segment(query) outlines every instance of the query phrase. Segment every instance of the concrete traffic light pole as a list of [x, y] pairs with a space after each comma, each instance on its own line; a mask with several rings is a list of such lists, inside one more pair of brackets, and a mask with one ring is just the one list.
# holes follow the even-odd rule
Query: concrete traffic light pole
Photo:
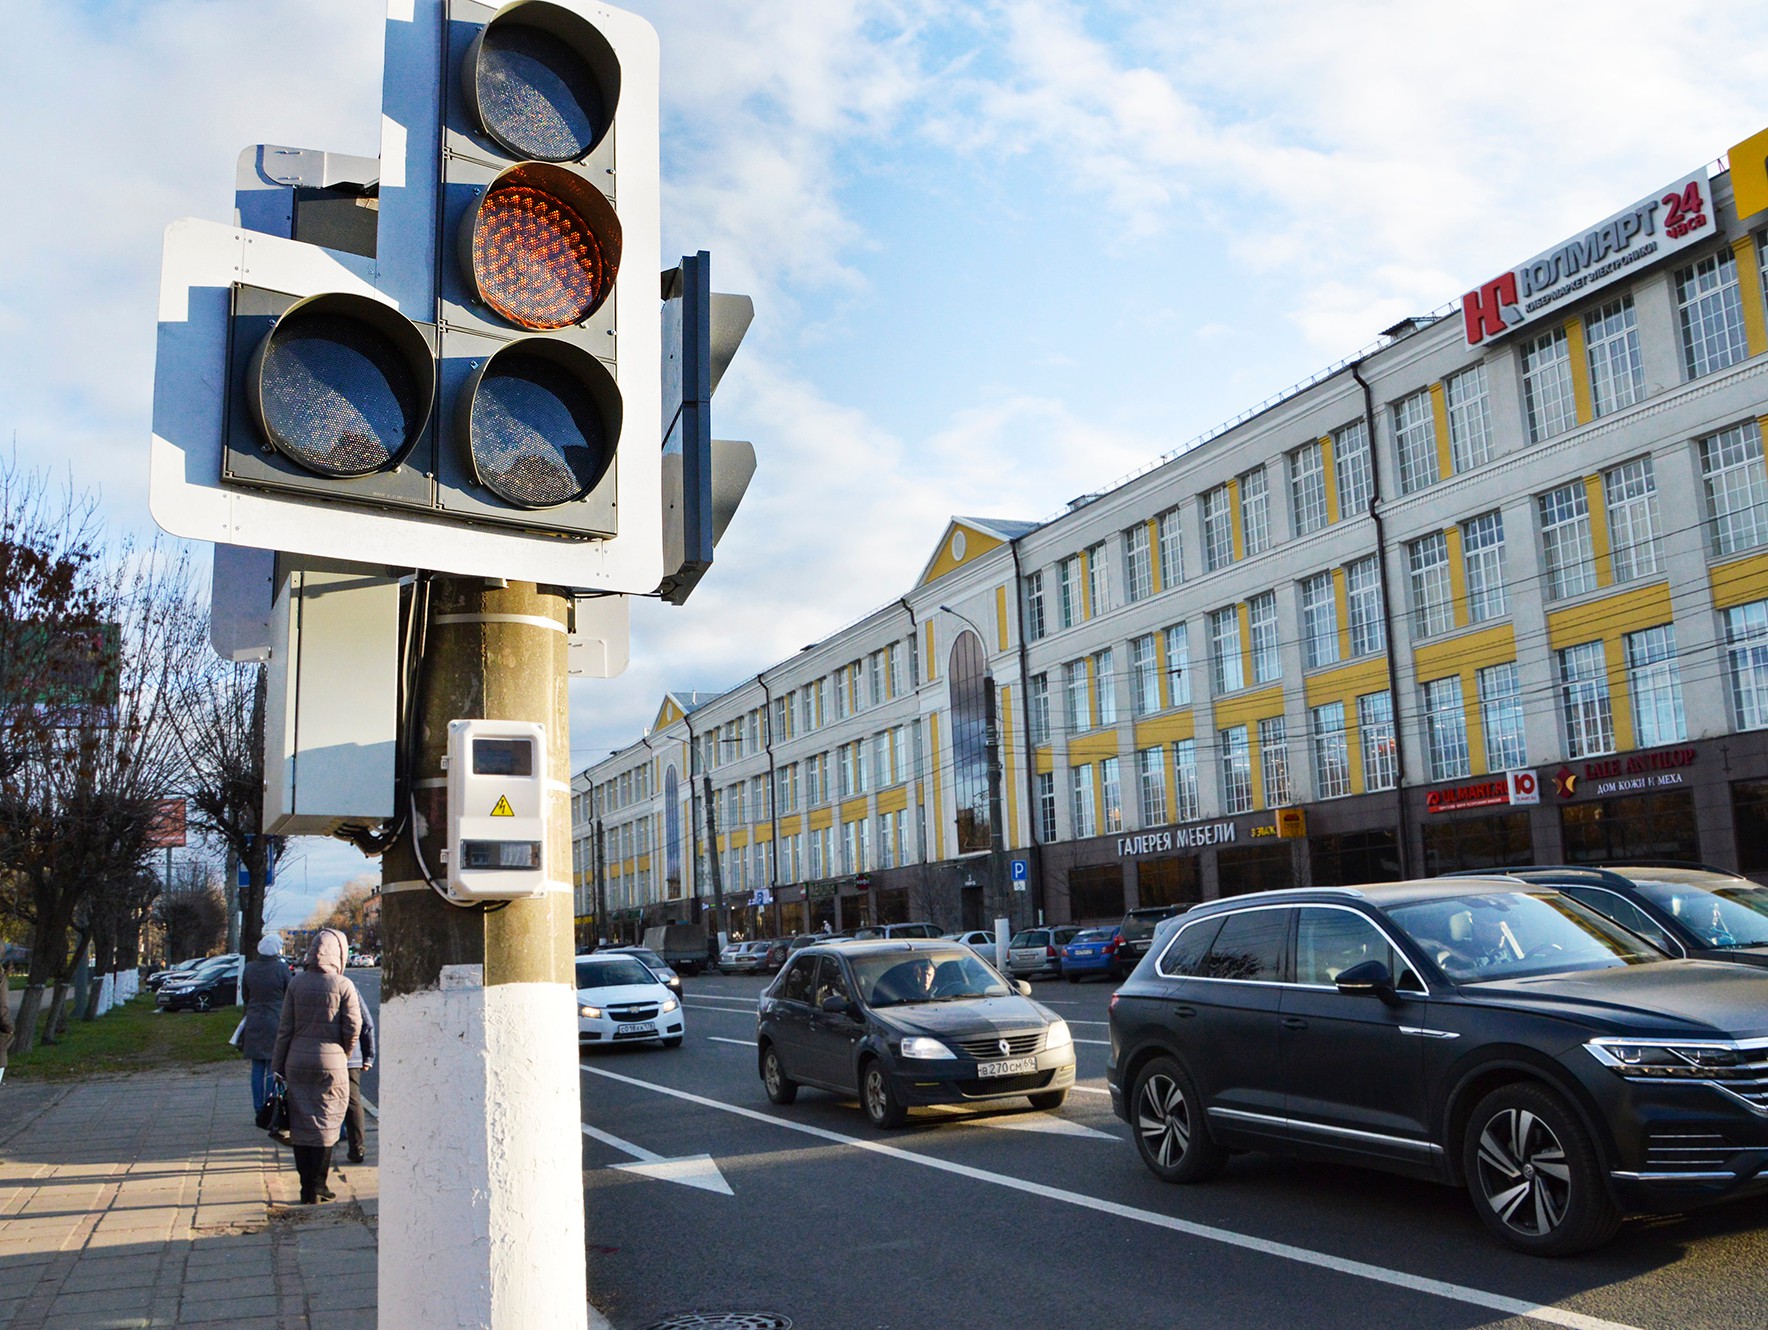
[[447, 726], [459, 717], [522, 720], [547, 726], [550, 794], [546, 831], [548, 873], [563, 884], [570, 861], [566, 631], [569, 602], [561, 588], [438, 576], [430, 581], [424, 658], [418, 672], [418, 732], [400, 740], [415, 744], [413, 835], [402, 837], [383, 857], [381, 1055], [379, 1324], [383, 1330], [583, 1330], [588, 1325], [572, 902], [569, 887], [483, 909], [452, 906], [429, 883], [445, 877]]

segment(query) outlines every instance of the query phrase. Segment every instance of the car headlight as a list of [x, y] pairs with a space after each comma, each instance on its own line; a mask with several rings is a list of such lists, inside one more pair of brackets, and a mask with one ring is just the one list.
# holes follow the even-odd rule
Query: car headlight
[[1745, 1060], [1737, 1046], [1722, 1042], [1651, 1042], [1614, 1039], [1592, 1039], [1585, 1044], [1586, 1050], [1599, 1062], [1625, 1078], [1661, 1080], [1721, 1080], [1757, 1077], [1760, 1069], [1742, 1066]]
[[579, 1011], [580, 1017], [595, 1019], [600, 1019], [603, 1015], [602, 1009], [588, 1005], [580, 1005]]
[[660, 1009], [662, 1013], [669, 1013], [677, 1010], [680, 1004], [675, 998], [670, 998], [663, 1003]]
[[1069, 1026], [1065, 1020], [1057, 1019], [1047, 1027], [1045, 1039], [1045, 1050], [1050, 1051], [1071, 1047], [1073, 1042]]
[[937, 1039], [923, 1036], [910, 1036], [903, 1039], [900, 1049], [901, 1055], [908, 1058], [927, 1059], [952, 1059], [955, 1055], [949, 1048]]

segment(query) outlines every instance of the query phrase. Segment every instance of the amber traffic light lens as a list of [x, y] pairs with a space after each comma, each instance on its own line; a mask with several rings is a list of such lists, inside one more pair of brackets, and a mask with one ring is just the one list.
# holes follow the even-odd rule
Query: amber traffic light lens
[[611, 289], [616, 267], [583, 214], [562, 195], [536, 184], [522, 168], [505, 174], [481, 202], [473, 231], [471, 261], [475, 281], [485, 302], [501, 316], [520, 327], [536, 330], [555, 330], [581, 323], [598, 307]]
[[480, 120], [488, 135], [517, 156], [551, 162], [571, 161], [585, 156], [606, 133], [610, 112], [600, 83], [585, 58], [560, 35], [518, 22], [492, 23], [483, 34], [473, 75]]
[[[612, 458], [619, 431], [617, 396], [610, 398], [612, 380], [593, 358], [581, 353], [578, 361], [561, 361], [556, 354], [525, 351], [518, 346], [494, 355], [474, 389], [470, 410], [469, 436], [475, 470], [483, 485], [508, 502], [527, 508], [549, 507], [579, 499], [599, 482]], [[593, 376], [609, 380], [605, 385], [589, 381]]]

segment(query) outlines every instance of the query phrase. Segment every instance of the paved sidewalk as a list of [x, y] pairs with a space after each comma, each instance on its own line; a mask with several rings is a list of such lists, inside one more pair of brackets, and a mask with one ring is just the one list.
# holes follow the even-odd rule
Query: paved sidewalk
[[378, 1135], [370, 1118], [367, 1165], [334, 1167], [331, 1185], [338, 1199], [320, 1207], [300, 1207], [292, 1154], [252, 1125], [247, 1066], [243, 1063], [193, 1072], [159, 1072], [54, 1084], [7, 1078], [0, 1086], [0, 1330], [135, 1330], [138, 1326], [241, 1330], [375, 1330]]

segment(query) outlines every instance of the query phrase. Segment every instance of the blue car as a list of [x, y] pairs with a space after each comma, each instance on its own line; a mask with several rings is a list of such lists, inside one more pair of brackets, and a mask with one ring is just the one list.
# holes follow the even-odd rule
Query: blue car
[[1060, 966], [1063, 977], [1074, 984], [1087, 976], [1114, 977], [1121, 938], [1117, 926], [1084, 929], [1062, 948]]

